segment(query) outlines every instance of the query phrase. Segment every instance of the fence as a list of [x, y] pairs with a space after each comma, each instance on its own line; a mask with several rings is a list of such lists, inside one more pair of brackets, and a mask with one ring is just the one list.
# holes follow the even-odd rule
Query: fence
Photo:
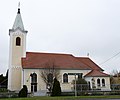
[[[105, 86], [100, 86], [102, 87], [98, 86], [95, 88], [91, 88], [89, 84], [75, 84], [77, 85], [73, 84], [73, 86], [72, 91], [67, 91], [66, 89], [66, 93], [64, 90], [63, 95], [76, 95], [74, 96], [81, 95], [120, 95], [120, 84], [110, 84], [112, 85], [108, 84]], [[109, 89], [105, 88], [108, 87], [107, 86], [111, 88]]]
[[111, 84], [111, 90], [114, 90], [112, 91], [116, 90], [120, 90], [120, 84]]
[[[107, 91], [109, 90], [104, 90], [104, 91], [99, 88], [91, 89], [90, 85], [88, 84], [76, 84], [76, 88], [75, 89], [75, 84], [73, 84], [72, 91], [69, 91], [65, 90], [67, 91], [62, 91], [62, 95], [76, 95], [74, 96], [81, 95], [107, 95], [105, 94], [110, 95], [108, 94], [113, 95], [111, 94], [117, 95], [115, 94], [120, 95], [120, 84], [112, 84], [110, 85], [111, 89], [112, 90]], [[0, 91], [0, 97], [17, 97], [18, 95], [18, 94], [14, 92], [4, 91]], [[0, 86], [0, 90], [6, 89], [4, 87], [4, 86]]]
[[[116, 90], [114, 91], [119, 90], [120, 92], [120, 84], [106, 84], [106, 86], [98, 86], [91, 88], [89, 84], [75, 84], [77, 85], [73, 84], [73, 89], [74, 91], [76, 86], [76, 90], [81, 91], [86, 91], [93, 90], [91, 91], [100, 90], [104, 91], [102, 90], [107, 91], [112, 91]], [[110, 87], [110, 89], [109, 90], [105, 87]]]

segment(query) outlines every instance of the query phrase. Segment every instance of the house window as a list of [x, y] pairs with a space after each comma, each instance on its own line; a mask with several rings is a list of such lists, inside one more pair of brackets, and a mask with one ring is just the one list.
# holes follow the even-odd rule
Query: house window
[[37, 90], [37, 75], [38, 74], [34, 73], [30, 75], [31, 77], [31, 92], [36, 92]]
[[21, 39], [22, 38], [18, 37], [16, 39], [16, 46], [20, 46], [21, 44]]
[[100, 79], [97, 79], [97, 86], [100, 87]]
[[78, 79], [81, 79], [82, 77], [82, 73], [79, 73], [78, 75]]
[[102, 86], [105, 86], [105, 79], [102, 79]]
[[93, 78], [91, 79], [92, 85], [93, 90], [95, 87], [96, 89], [95, 84], [95, 79]]
[[63, 83], [68, 83], [68, 74], [64, 73], [66, 74], [63, 74]]
[[53, 81], [53, 74], [49, 73], [47, 76], [47, 79], [48, 83], [52, 83]]

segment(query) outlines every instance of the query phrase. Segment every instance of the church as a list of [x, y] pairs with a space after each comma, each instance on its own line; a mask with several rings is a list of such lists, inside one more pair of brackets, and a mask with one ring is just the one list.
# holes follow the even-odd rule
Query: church
[[26, 40], [28, 31], [26, 30], [25, 30], [22, 19], [20, 9], [19, 7], [18, 10], [12, 29], [9, 29], [10, 42], [9, 45], [9, 64], [8, 83], [8, 90], [13, 91], [19, 91], [25, 84], [28, 88], [28, 92], [38, 92], [42, 93], [42, 92], [46, 93], [49, 89], [50, 88], [54, 78], [58, 78], [56, 79], [60, 82], [61, 90], [64, 91], [74, 91], [74, 87], [73, 80], [75, 80], [79, 78], [83, 78], [84, 79], [88, 82], [91, 89], [98, 89], [104, 91], [110, 91], [110, 76], [102, 71], [105, 71], [100, 67], [88, 57], [75, 57], [74, 55], [70, 54], [49, 53], [33, 52], [27, 52], [26, 49]]

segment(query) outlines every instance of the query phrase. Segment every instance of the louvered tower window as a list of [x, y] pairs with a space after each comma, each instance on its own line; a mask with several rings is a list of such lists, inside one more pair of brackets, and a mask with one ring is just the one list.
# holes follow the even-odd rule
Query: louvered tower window
[[16, 46], [20, 46], [21, 44], [21, 39], [22, 38], [18, 37], [16, 39]]

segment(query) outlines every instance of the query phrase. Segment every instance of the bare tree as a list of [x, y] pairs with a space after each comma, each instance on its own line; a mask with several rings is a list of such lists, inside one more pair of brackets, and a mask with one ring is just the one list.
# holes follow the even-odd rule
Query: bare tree
[[116, 70], [113, 70], [110, 76], [111, 89], [116, 90], [120, 90], [120, 71]]
[[46, 88], [50, 91], [51, 91], [53, 85], [53, 81], [55, 77], [58, 81], [60, 78], [60, 70], [56, 68], [58, 67], [54, 65], [56, 64], [52, 63], [48, 62], [50, 63], [46, 63], [44, 68], [45, 69], [41, 70], [40, 75], [42, 79], [46, 84]]
[[116, 70], [113, 70], [111, 73], [112, 76], [119, 77], [120, 75], [120, 71]]
[[116, 70], [113, 70], [111, 74], [110, 80], [111, 82], [111, 84], [120, 84], [120, 71]]

